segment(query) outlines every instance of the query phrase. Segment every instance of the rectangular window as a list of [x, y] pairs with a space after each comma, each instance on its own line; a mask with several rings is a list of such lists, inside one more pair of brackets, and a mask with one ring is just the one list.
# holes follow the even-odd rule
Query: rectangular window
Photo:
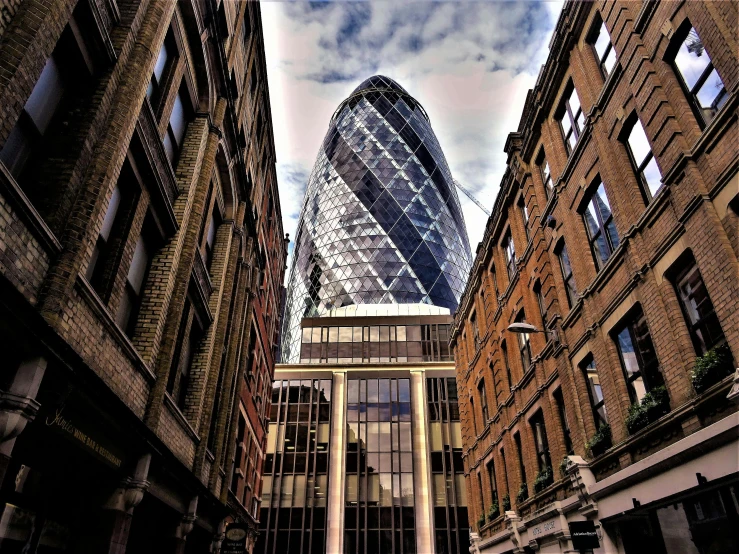
[[584, 129], [585, 121], [585, 117], [576, 90], [571, 83], [569, 92], [565, 97], [559, 118], [560, 126], [564, 139], [568, 154], [571, 154], [581, 135]]
[[553, 190], [553, 182], [548, 162], [545, 155], [545, 150], [544, 152], [543, 147], [538, 158], [537, 163], [543, 184], [546, 192], [547, 198], [551, 197]]
[[659, 362], [651, 338], [645, 316], [639, 307], [615, 333], [615, 338], [630, 397], [632, 403], [640, 401], [646, 393], [663, 384], [663, 379], [659, 369]]
[[648, 140], [643, 127], [638, 117], [634, 123], [626, 140], [627, 147], [639, 179], [643, 187], [647, 187], [644, 191], [649, 200], [658, 192], [662, 185], [661, 180], [662, 178], [660, 170], [654, 157]]
[[599, 65], [604, 77], [606, 77], [612, 72], [617, 60], [615, 50], [611, 44], [610, 37], [604, 23], [601, 23], [592, 39], [592, 43]]
[[492, 282], [495, 295], [496, 301], [500, 294], [497, 279], [497, 277], [494, 265], [491, 264], [490, 269], [490, 274]]
[[492, 494], [492, 500], [493, 502], [497, 501], [497, 485], [495, 473], [495, 468], [494, 461], [492, 458], [486, 465], [487, 472]]
[[561, 426], [563, 431], [563, 435], [565, 448], [567, 454], [570, 455], [575, 454], [571, 437], [571, 432], [569, 422], [566, 411], [562, 390], [561, 387], [554, 392], [553, 397], [556, 404]]
[[115, 222], [117, 228], [120, 219], [122, 194], [120, 186], [117, 183], [110, 198], [108, 205], [100, 231], [86, 273], [86, 278], [100, 296], [103, 291], [102, 274], [105, 263], [110, 254], [110, 241]]
[[613, 216], [603, 183], [600, 182], [596, 189], [591, 193], [591, 197], [583, 214], [584, 221], [596, 268], [600, 270], [618, 245], [619, 239], [613, 219]]
[[512, 281], [516, 271], [516, 259], [515, 246], [510, 231], [506, 235], [501, 245], [504, 251], [506, 260], [506, 265], [509, 281]]
[[547, 437], [542, 410], [540, 410], [532, 417], [530, 421], [533, 432], [535, 446], [537, 454], [537, 458], [539, 470], [542, 471], [547, 468], [551, 467], [551, 463]]
[[585, 378], [588, 388], [589, 397], [591, 405], [596, 429], [600, 428], [603, 425], [608, 424], [608, 420], [604, 400], [603, 394], [596, 366], [592, 355], [588, 355], [580, 364], [580, 368]]
[[558, 253], [562, 277], [563, 279], [569, 307], [571, 308], [577, 300], [577, 293], [572, 270], [568, 253], [565, 243], [561, 241]]
[[175, 53], [176, 49], [172, 43], [173, 40], [168, 33], [159, 51], [152, 75], [147, 90], [147, 96], [151, 102], [160, 97], [165, 71], [171, 64], [175, 57]]
[[509, 389], [512, 389], [513, 385], [512, 377], [509, 363], [508, 356], [507, 346], [504, 340], [501, 344], [501, 356], [503, 359], [507, 376]]
[[478, 391], [480, 396], [480, 400], [482, 413], [482, 420], [483, 426], [487, 424], [489, 417], [488, 405], [486, 389], [484, 380], [481, 380], [478, 386]]
[[[524, 373], [528, 370], [532, 363], [532, 358], [530, 341], [530, 337], [529, 333], [515, 333], [518, 338], [520, 355], [522, 364], [522, 369]], [[514, 320], [518, 323], [525, 323], [525, 313], [522, 309]]]
[[516, 433], [514, 436], [514, 442], [516, 446], [519, 466], [519, 470], [521, 478], [521, 483], [527, 483], [526, 473], [523, 455], [522, 448], [520, 433]]
[[475, 352], [479, 349], [480, 345], [480, 341], [479, 330], [477, 320], [477, 316], [474, 311], [470, 317], [470, 325], [472, 329], [473, 334], [474, 350]]
[[537, 282], [534, 287], [534, 292], [536, 296], [537, 303], [542, 321], [542, 329], [545, 330], [548, 328], [548, 323], [546, 307], [545, 299], [544, 298], [541, 283]]
[[691, 259], [691, 263], [676, 276], [675, 285], [683, 311], [697, 354], [702, 355], [712, 348], [725, 342], [724, 334], [710, 298], [697, 266]]
[[166, 133], [163, 139], [165, 150], [170, 161], [173, 166], [176, 164], [183, 142], [187, 124], [185, 105], [183, 101], [183, 90], [179, 89], [176, 95]]
[[530, 238], [529, 231], [529, 215], [527, 206], [523, 197], [519, 198], [518, 206], [520, 211], [524, 229], [527, 240], [527, 242]]
[[133, 256], [127, 275], [124, 292], [118, 310], [116, 320], [120, 328], [124, 330], [130, 338], [133, 334], [144, 285], [153, 256], [157, 248], [156, 224], [147, 216], [136, 244]]
[[706, 124], [711, 121], [728, 99], [728, 94], [722, 80], [718, 74], [707, 51], [695, 29], [691, 27], [680, 45], [673, 61], [673, 65], [692, 103], [697, 109], [702, 120]]

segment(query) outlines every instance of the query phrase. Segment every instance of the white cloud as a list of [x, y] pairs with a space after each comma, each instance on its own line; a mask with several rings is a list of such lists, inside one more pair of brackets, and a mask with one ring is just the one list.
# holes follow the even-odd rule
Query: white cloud
[[[362, 80], [374, 74], [384, 74], [396, 80], [425, 107], [454, 177], [474, 192], [479, 201], [491, 209], [506, 165], [503, 147], [508, 134], [517, 128], [528, 88], [533, 87], [541, 64], [545, 61], [551, 32], [561, 9], [562, 1], [552, 2], [475, 2], [373, 3], [359, 2], [314, 4], [261, 2], [276, 147], [280, 193], [285, 229], [293, 238], [307, 179], [334, 110]], [[461, 193], [460, 197], [473, 250], [483, 234], [487, 216]]]

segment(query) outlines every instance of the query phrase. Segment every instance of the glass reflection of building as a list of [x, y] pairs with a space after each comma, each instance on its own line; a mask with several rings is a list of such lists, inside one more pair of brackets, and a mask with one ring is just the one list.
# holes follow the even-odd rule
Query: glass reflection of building
[[310, 179], [299, 225], [284, 317], [282, 349], [284, 363], [276, 367], [256, 554], [376, 554], [459, 554], [469, 550], [469, 531], [461, 453], [461, 436], [454, 364], [448, 344], [452, 315], [467, 278], [470, 256], [463, 220], [449, 170], [422, 108], [400, 85], [385, 77], [373, 77], [362, 83], [337, 110]]

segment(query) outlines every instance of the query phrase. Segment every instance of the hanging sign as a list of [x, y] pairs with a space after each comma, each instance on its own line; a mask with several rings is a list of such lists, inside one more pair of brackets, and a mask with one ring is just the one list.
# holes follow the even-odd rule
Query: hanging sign
[[230, 523], [227, 527], [224, 540], [221, 547], [221, 554], [245, 554], [246, 550], [246, 543], [248, 534], [246, 525], [242, 523]]

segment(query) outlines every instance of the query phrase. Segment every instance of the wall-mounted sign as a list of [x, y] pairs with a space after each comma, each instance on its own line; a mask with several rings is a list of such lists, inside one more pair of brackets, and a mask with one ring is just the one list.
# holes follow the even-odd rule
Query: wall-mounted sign
[[559, 517], [545, 521], [529, 528], [528, 533], [529, 531], [528, 539], [537, 541], [547, 536], [562, 531]]
[[106, 463], [117, 469], [123, 465], [123, 454], [106, 436], [91, 419], [90, 412], [81, 411], [68, 404], [53, 408], [44, 417], [43, 422], [48, 429], [67, 437], [85, 450], [91, 453]]
[[574, 550], [592, 550], [600, 547], [599, 539], [596, 530], [594, 521], [590, 520], [585, 521], [569, 522], [569, 528]]
[[242, 523], [230, 523], [227, 527], [224, 540], [221, 547], [221, 554], [245, 554], [246, 550], [246, 543], [248, 534], [246, 525]]

